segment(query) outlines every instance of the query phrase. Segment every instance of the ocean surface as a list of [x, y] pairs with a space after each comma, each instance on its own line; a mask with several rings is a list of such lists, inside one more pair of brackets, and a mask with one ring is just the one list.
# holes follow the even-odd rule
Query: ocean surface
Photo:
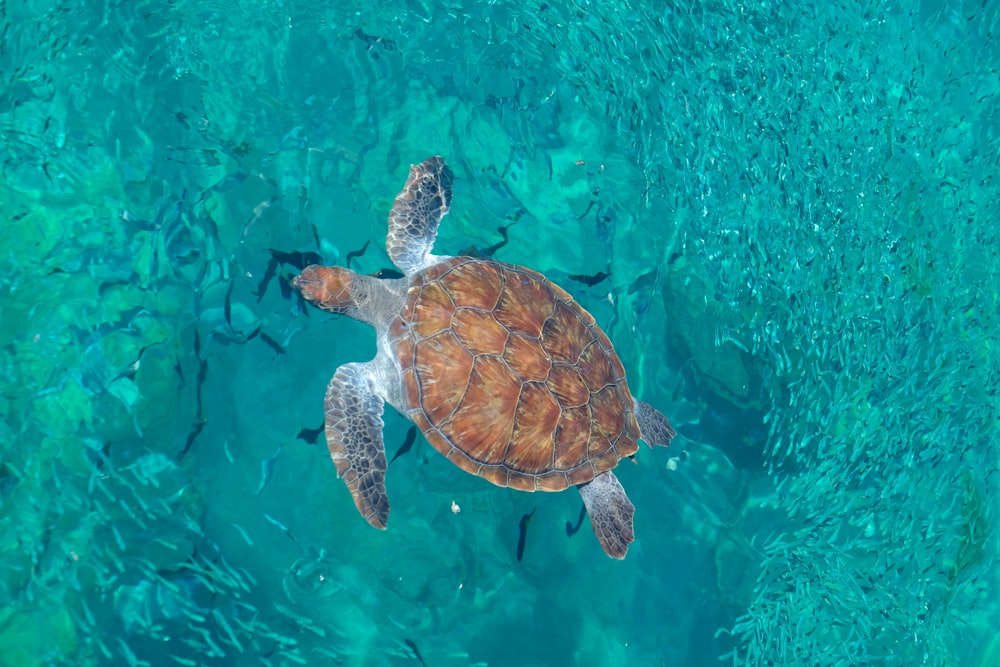
[[[5, 0], [0, 12], [0, 666], [318, 665], [476, 667], [1000, 665], [1000, 206], [1000, 4], [988, 2], [563, 1]], [[437, 254], [477, 253], [540, 270], [571, 293], [615, 341], [634, 393], [669, 415], [679, 433], [670, 448], [643, 449], [615, 470], [635, 505], [636, 542], [621, 563], [603, 554], [574, 492], [529, 494], [498, 488], [453, 466], [389, 408], [384, 419], [391, 515], [387, 531], [374, 530], [360, 517], [329, 459], [322, 430], [324, 389], [339, 364], [372, 358], [376, 340], [369, 326], [303, 305], [288, 282], [310, 260], [386, 275], [385, 221], [410, 165], [442, 155], [456, 172], [453, 207], [440, 226]]]

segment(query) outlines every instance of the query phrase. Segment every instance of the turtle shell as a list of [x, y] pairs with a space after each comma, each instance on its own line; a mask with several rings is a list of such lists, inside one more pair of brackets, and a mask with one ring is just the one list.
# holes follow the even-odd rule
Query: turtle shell
[[636, 451], [640, 433], [622, 365], [607, 336], [569, 294], [533, 270], [490, 260], [456, 256], [414, 275], [405, 307], [389, 326], [389, 345], [401, 365], [404, 410], [437, 450], [465, 471], [478, 475], [497, 485], [526, 490], [557, 491], [589, 481]]

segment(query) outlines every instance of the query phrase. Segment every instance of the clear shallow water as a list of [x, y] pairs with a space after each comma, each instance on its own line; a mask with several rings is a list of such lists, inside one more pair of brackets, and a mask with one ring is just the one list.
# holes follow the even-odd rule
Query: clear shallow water
[[[341, 9], [321, 3], [7, 3], [0, 5], [0, 128], [3, 152], [0, 241], [0, 664], [416, 664], [414, 646], [427, 665], [650, 665], [767, 664], [994, 665], [999, 661], [993, 622], [997, 615], [998, 307], [996, 8], [975, 5], [867, 4], [824, 10], [731, 4], [374, 4]], [[365, 273], [385, 268], [385, 216], [411, 162], [443, 154], [458, 174], [453, 210], [443, 223], [437, 249], [448, 254], [501, 242], [497, 228], [514, 223], [497, 258], [535, 267], [567, 287], [612, 335], [637, 393], [670, 414], [681, 434], [670, 450], [644, 451], [619, 473], [635, 504], [637, 540], [624, 564], [607, 560], [587, 528], [568, 539], [564, 526], [579, 516], [577, 494], [529, 495], [497, 489], [452, 467], [420, 440], [389, 468], [390, 530], [375, 532], [357, 515], [322, 446], [297, 434], [320, 425], [323, 388], [336, 365], [372, 355], [374, 338], [360, 323], [298, 310], [279, 285], [295, 271], [284, 263], [264, 285], [273, 251], [318, 251], [327, 262], [350, 262]], [[408, 424], [389, 413], [385, 435], [390, 456], [404, 440]], [[534, 508], [522, 561], [515, 559], [519, 520]], [[611, 273], [591, 288], [568, 276]]]

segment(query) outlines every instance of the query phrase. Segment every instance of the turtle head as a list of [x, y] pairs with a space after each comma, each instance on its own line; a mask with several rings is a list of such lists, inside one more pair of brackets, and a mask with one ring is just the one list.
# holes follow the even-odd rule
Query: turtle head
[[304, 297], [319, 308], [335, 313], [352, 315], [356, 307], [353, 294], [354, 285], [358, 276], [349, 269], [334, 266], [330, 267], [315, 265], [310, 265], [292, 280], [292, 285], [301, 292]]

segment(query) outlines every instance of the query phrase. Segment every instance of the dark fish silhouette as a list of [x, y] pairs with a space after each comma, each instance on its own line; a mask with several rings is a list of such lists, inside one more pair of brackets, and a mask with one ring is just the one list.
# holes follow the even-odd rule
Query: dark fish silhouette
[[568, 277], [572, 280], [583, 283], [588, 286], [593, 286], [601, 282], [610, 277], [610, 273], [599, 272], [591, 276], [583, 275], [569, 275]]
[[262, 331], [259, 334], [262, 341], [278, 354], [285, 354], [286, 351], [282, 345], [275, 340], [270, 336]]
[[522, 561], [525, 546], [526, 534], [530, 520], [536, 510], [534, 508], [532, 511], [523, 515], [522, 516], [519, 523], [519, 534], [516, 549], [516, 557], [518, 562]]
[[316, 444], [319, 436], [324, 430], [325, 426], [321, 423], [320, 427], [313, 429], [301, 429], [297, 435], [297, 438], [302, 440], [310, 444]]
[[180, 462], [188, 453], [207, 422], [203, 410], [203, 389], [207, 374], [207, 359], [202, 358], [200, 336], [195, 329], [193, 344], [195, 355], [199, 360], [199, 368], [196, 379], [196, 419], [192, 424], [184, 446], [177, 454], [176, 459]]
[[371, 275], [377, 278], [382, 279], [398, 279], [403, 277], [403, 274], [397, 270], [393, 269], [384, 268], [372, 274]]
[[346, 258], [346, 266], [350, 268], [352, 259], [363, 256], [367, 250], [370, 244], [368, 240], [360, 250], [352, 251], [347, 253]]
[[412, 652], [414, 656], [419, 662], [423, 667], [426, 667], [426, 664], [421, 655], [419, 651], [415, 642], [407, 638], [403, 638], [406, 645]]
[[577, 521], [575, 525], [567, 520], [566, 525], [566, 530], [567, 536], [572, 537], [582, 526], [584, 518], [586, 515], [586, 506], [582, 505]]
[[[309, 265], [322, 263], [322, 259], [319, 254], [311, 251], [304, 252], [300, 251], [286, 252], [269, 248], [270, 258], [264, 274], [254, 294], [258, 297], [258, 302], [262, 299], [270, 282], [275, 276], [280, 265], [290, 265], [300, 271]], [[286, 290], [282, 289], [283, 296], [287, 296]]]
[[500, 242], [484, 248], [480, 250], [472, 246], [461, 251], [460, 255], [484, 258], [490, 258], [501, 248], [508, 244], [509, 240], [508, 233], [509, 228], [516, 224], [516, 221], [504, 226], [497, 227], [497, 232], [501, 235], [502, 239]]
[[411, 450], [416, 438], [416, 426], [411, 426], [408, 431], [403, 443], [390, 460], [389, 465], [398, 458]]

